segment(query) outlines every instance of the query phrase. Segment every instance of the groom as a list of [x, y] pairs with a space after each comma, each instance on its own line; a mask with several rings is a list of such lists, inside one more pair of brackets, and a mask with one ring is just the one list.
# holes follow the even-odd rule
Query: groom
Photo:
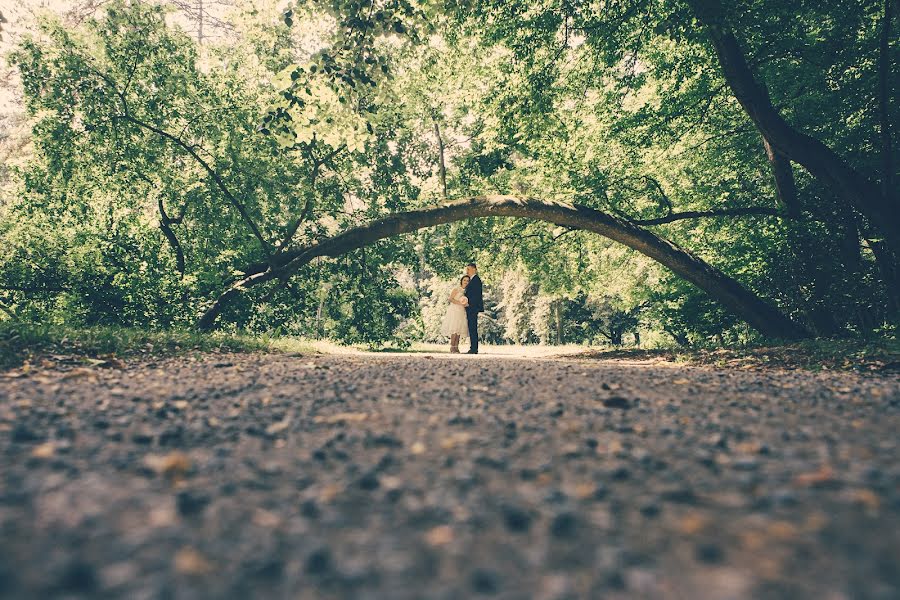
[[466, 354], [478, 354], [478, 313], [484, 312], [482, 285], [480, 278], [477, 273], [477, 267], [475, 263], [469, 263], [466, 268], [466, 273], [470, 277], [470, 281], [465, 291], [468, 302], [466, 309], [467, 322], [470, 341], [470, 348]]

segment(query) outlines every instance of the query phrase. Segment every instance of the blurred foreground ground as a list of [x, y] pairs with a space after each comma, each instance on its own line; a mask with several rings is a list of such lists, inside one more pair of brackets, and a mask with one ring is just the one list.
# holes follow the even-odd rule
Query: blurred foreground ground
[[430, 353], [316, 355], [210, 354], [82, 365], [47, 362], [0, 375], [0, 596], [14, 598], [469, 598], [900, 598], [900, 378], [893, 374], [692, 367], [665, 362], [566, 359], [547, 355], [511, 356], [498, 347], [474, 358]]

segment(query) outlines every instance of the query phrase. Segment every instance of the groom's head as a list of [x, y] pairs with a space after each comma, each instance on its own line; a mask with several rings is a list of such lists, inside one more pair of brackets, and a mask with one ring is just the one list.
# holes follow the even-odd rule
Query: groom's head
[[466, 272], [470, 277], [474, 276], [477, 272], [477, 267], [475, 263], [469, 263], [466, 267]]

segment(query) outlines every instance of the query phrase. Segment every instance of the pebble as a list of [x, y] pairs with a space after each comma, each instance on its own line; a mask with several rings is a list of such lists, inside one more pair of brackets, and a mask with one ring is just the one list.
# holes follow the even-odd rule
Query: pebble
[[515, 506], [506, 506], [503, 510], [504, 521], [508, 530], [517, 533], [527, 532], [531, 525], [531, 516], [524, 510]]
[[492, 595], [498, 593], [500, 588], [499, 577], [494, 571], [482, 568], [477, 568], [472, 572], [470, 580], [472, 589], [475, 593], [488, 595]]
[[564, 512], [556, 515], [552, 520], [550, 526], [550, 532], [553, 537], [558, 538], [568, 538], [574, 536], [577, 530], [577, 520], [574, 514], [570, 512]]

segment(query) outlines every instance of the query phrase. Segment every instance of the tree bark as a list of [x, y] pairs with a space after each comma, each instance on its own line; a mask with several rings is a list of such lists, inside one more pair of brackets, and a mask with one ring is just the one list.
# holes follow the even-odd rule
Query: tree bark
[[725, 79], [741, 106], [763, 135], [776, 150], [792, 161], [801, 165], [830, 189], [838, 198], [856, 208], [876, 226], [891, 247], [900, 249], [900, 215], [891, 199], [893, 192], [883, 193], [879, 186], [855, 169], [833, 150], [817, 139], [793, 128], [786, 122], [772, 103], [765, 87], [756, 79], [734, 34], [727, 24], [720, 0], [687, 0], [699, 21], [705, 25], [723, 71]]
[[176, 267], [180, 275], [185, 275], [185, 259], [183, 250], [181, 244], [170, 225], [176, 224], [181, 222], [181, 218], [174, 219], [170, 218], [165, 209], [161, 193], [158, 198], [158, 209], [160, 214], [159, 227], [169, 243], [176, 257]]
[[777, 197], [779, 201], [786, 209], [789, 215], [795, 218], [799, 216], [800, 210], [795, 178], [790, 160], [773, 147], [766, 137], [762, 136], [764, 147], [774, 179]]
[[879, 49], [878, 66], [878, 103], [881, 143], [882, 173], [882, 188], [884, 195], [892, 194], [893, 164], [891, 110], [891, 96], [892, 98], [890, 43], [894, 4], [897, 0], [884, 0], [884, 5]]
[[447, 198], [446, 166], [445, 163], [445, 151], [444, 144], [436, 116], [432, 115], [434, 130], [438, 145], [439, 173], [442, 187], [443, 199]]
[[307, 247], [284, 252], [273, 266], [263, 272], [254, 274], [236, 283], [219, 297], [200, 318], [196, 326], [202, 330], [210, 330], [227, 302], [252, 286], [277, 278], [288, 277], [315, 258], [321, 256], [337, 256], [387, 238], [441, 224], [483, 217], [515, 217], [533, 219], [596, 233], [623, 244], [659, 262], [706, 292], [767, 337], [793, 339], [808, 337], [809, 333], [735, 280], [691, 253], [645, 229], [623, 219], [583, 206], [508, 196], [483, 196], [445, 203], [439, 206], [394, 214]]

